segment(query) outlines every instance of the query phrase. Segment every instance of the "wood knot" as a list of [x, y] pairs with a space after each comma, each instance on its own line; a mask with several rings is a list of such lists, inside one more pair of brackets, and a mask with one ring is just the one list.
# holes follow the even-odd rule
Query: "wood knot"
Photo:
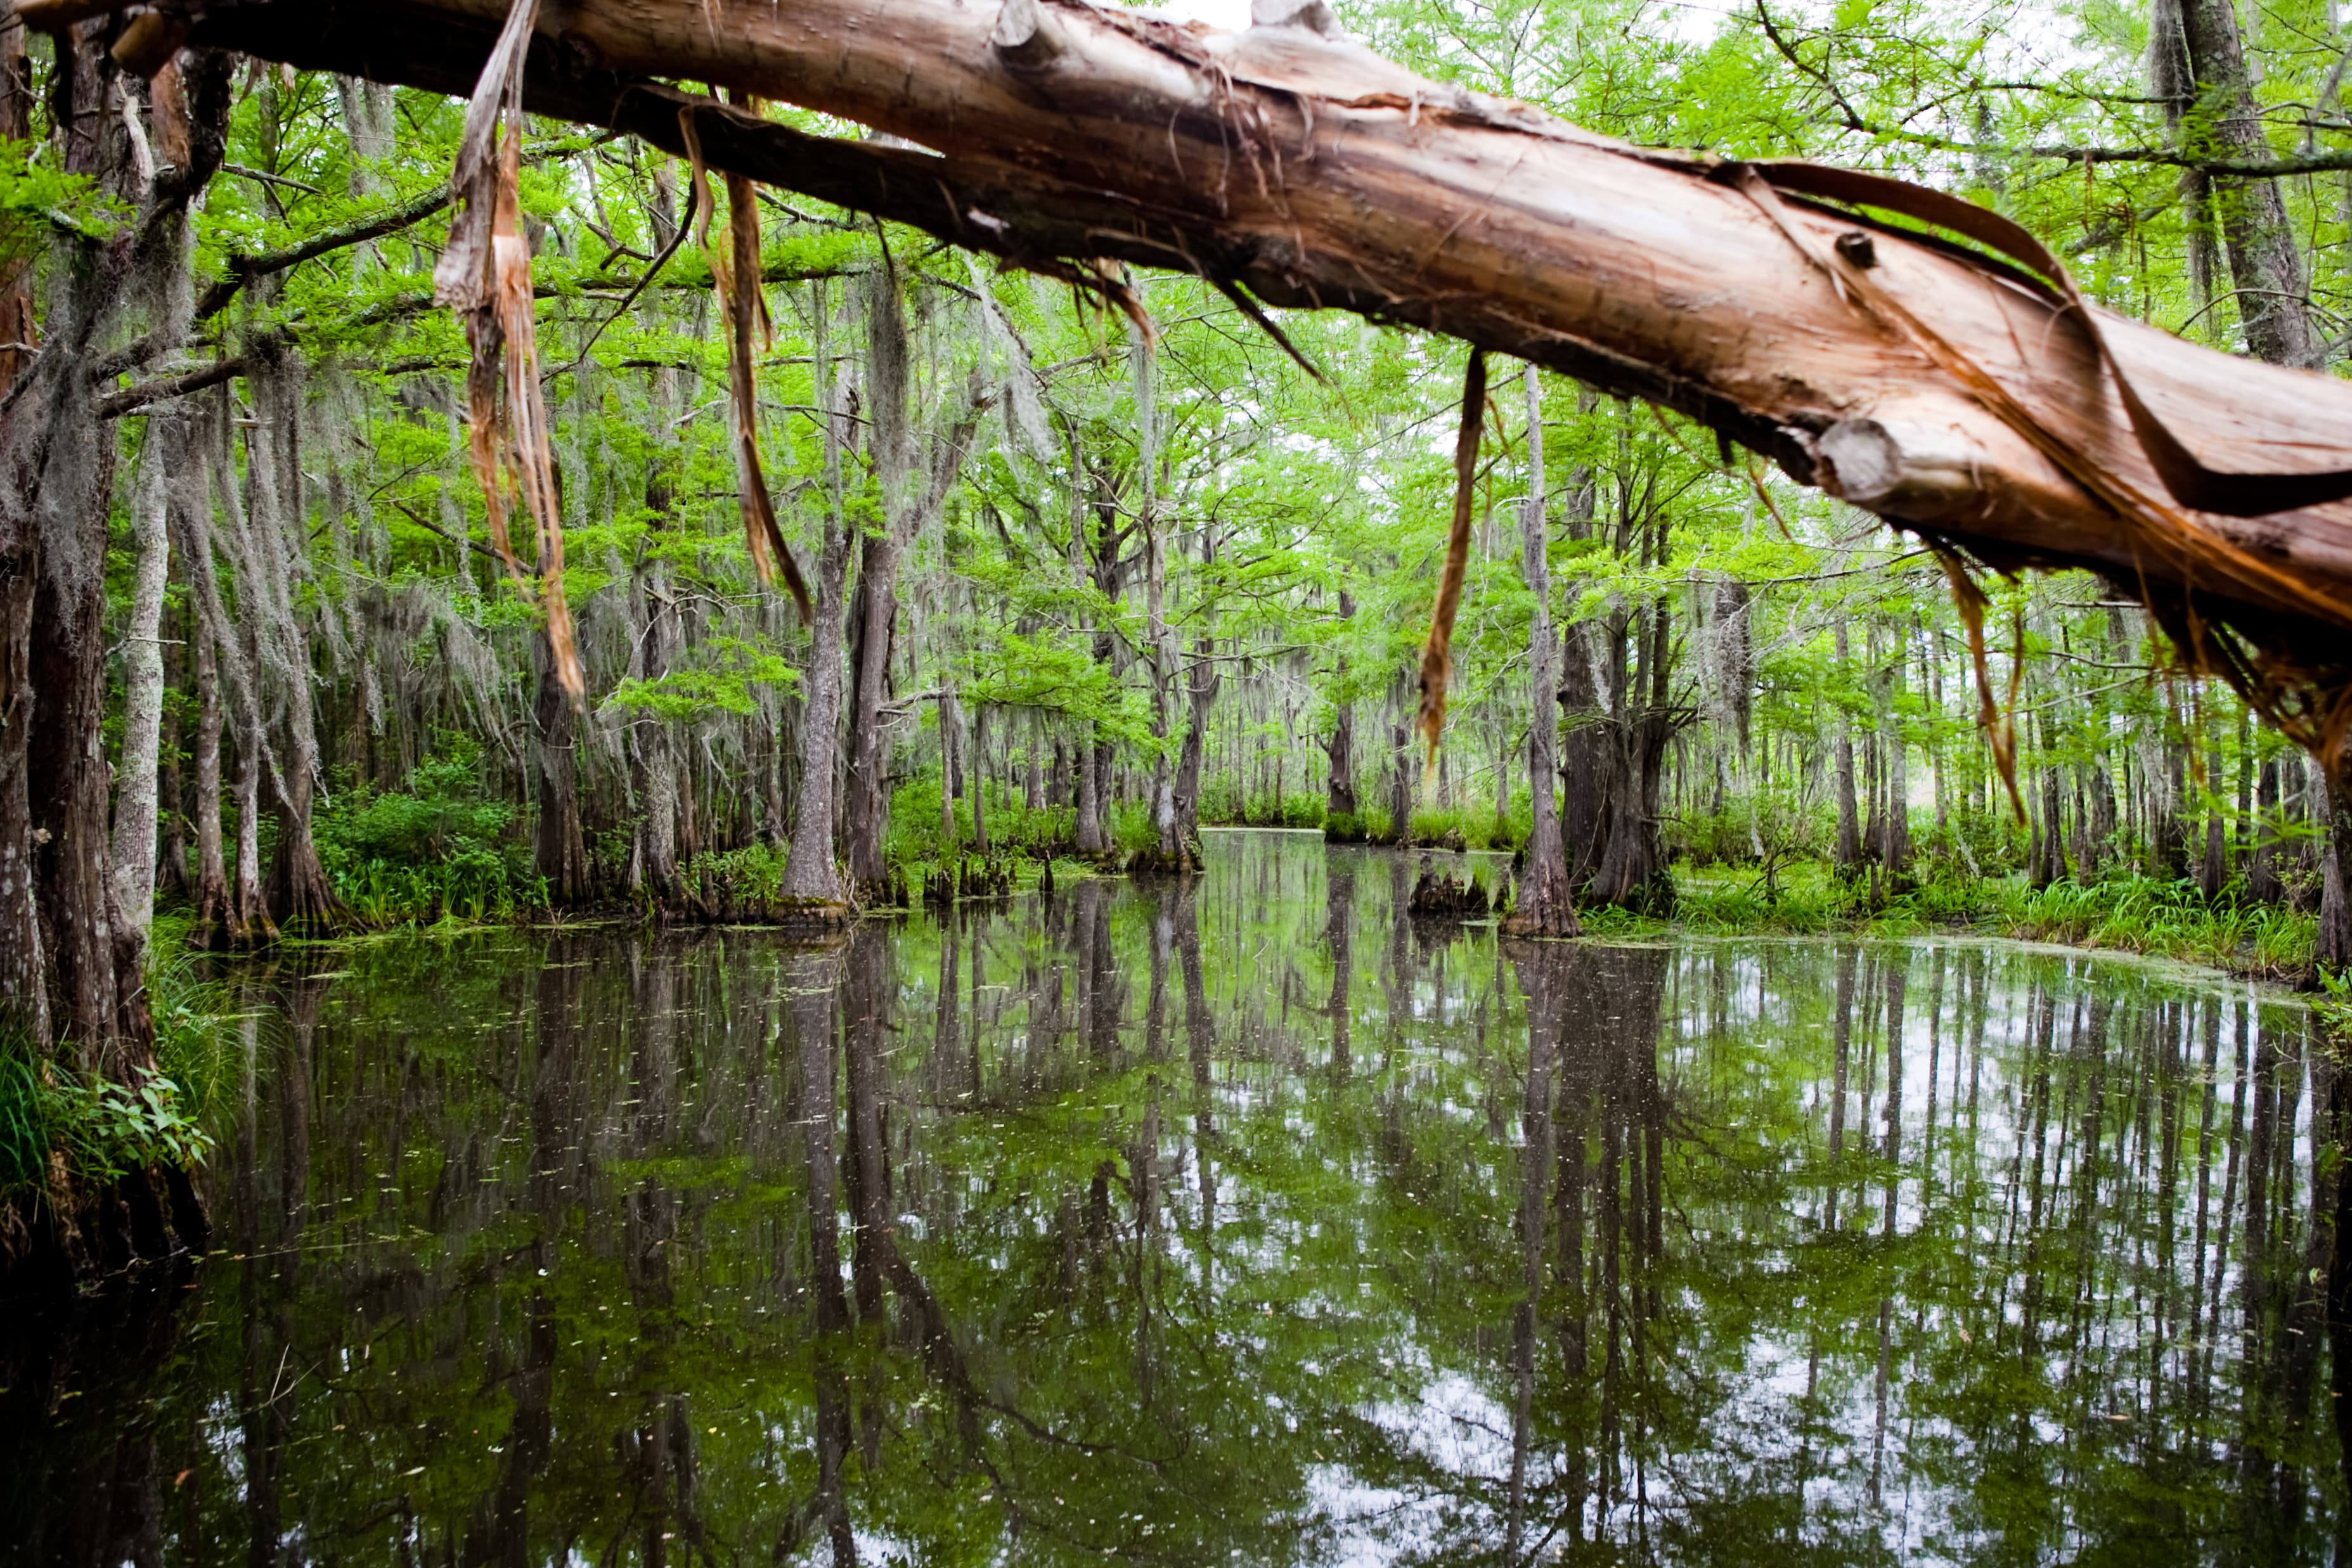
[[1873, 237], [1865, 232], [1855, 230], [1841, 234], [1832, 241], [1836, 252], [1857, 269], [1868, 269], [1875, 267], [1877, 260]]

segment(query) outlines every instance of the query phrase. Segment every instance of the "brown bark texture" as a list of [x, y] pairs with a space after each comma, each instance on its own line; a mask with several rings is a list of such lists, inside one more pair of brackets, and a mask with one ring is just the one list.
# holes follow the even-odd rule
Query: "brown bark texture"
[[[1343, 39], [1293, 23], [1232, 34], [1067, 0], [569, 0], [540, 16], [527, 97], [538, 111], [615, 125], [679, 152], [678, 95], [651, 78], [684, 78], [826, 110], [942, 152], [815, 139], [704, 100], [694, 116], [711, 164], [915, 225], [950, 240], [1118, 294], [1100, 257], [1197, 271], [1279, 305], [1339, 308], [1433, 329], [1683, 411], [1780, 463], [1791, 476], [1998, 565], [2085, 564], [2148, 596], [2195, 660], [2230, 674], [2307, 738], [2350, 720], [2343, 632], [2352, 628], [2352, 505], [2329, 500], [2247, 518], [2177, 503], [2126, 404], [2120, 371], [2163, 429], [2194, 432], [2206, 504], [2242, 511], [2265, 491], [2256, 476], [2352, 466], [2352, 386], [2207, 350], [2079, 303], [2024, 267], [1875, 224], [1816, 195], [1837, 180], [1615, 143], [1528, 108], [1424, 80]], [[267, 0], [199, 8], [194, 38], [309, 67], [466, 91], [509, 0]]]

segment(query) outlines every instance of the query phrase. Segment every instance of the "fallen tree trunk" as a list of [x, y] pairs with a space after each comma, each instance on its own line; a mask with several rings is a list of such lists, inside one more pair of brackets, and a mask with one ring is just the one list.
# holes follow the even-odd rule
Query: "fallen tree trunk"
[[[2352, 716], [2338, 695], [2352, 686], [2352, 506], [2337, 500], [2242, 518], [2179, 505], [2180, 457], [2150, 456], [2147, 426], [2191, 430], [2212, 480], [2195, 498], [2229, 511], [2262, 505], [2259, 475], [2352, 467], [2352, 385], [2220, 354], [2086, 307], [2026, 268], [1807, 197], [1806, 176], [1610, 142], [1523, 106], [1432, 83], [1302, 24], [1226, 34], [1075, 0], [546, 0], [528, 77], [535, 111], [613, 126], [678, 152], [686, 108], [711, 164], [924, 228], [943, 238], [1119, 294], [1105, 257], [1192, 271], [1280, 305], [1339, 308], [1429, 328], [1678, 410], [1776, 461], [1792, 476], [2000, 566], [2087, 565], [2146, 598], [2194, 660], [2230, 674], [2308, 740]], [[467, 92], [509, 0], [189, 0], [190, 39], [307, 67]], [[940, 152], [813, 138], [653, 83], [655, 76], [703, 81], [858, 120]], [[37, 0], [25, 17], [117, 9], [111, 0]], [[2143, 403], [2137, 427], [2121, 377]]]

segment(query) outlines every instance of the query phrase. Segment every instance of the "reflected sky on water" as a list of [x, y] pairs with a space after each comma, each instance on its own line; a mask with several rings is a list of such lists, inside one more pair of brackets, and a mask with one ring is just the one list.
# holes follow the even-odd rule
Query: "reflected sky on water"
[[1421, 1563], [2342, 1561], [2343, 1468], [2328, 1315], [2335, 1270], [2336, 1069], [2292, 999], [2151, 965], [1961, 939], [1514, 945], [1487, 926], [1415, 927], [1405, 858], [1271, 834], [1215, 834], [1197, 883], [1103, 882], [866, 926], [824, 948], [755, 930], [513, 932], [383, 941], [254, 977], [244, 1101], [206, 1176], [219, 1250], [183, 1280], [0, 1328], [1, 1552], [24, 1563]]

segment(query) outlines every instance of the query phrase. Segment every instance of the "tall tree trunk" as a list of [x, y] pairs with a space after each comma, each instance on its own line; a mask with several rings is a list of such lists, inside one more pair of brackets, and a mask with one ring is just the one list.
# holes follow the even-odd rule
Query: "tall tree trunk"
[[2248, 894], [2251, 898], [2264, 904], [2281, 903], [2285, 894], [2278, 868], [2279, 855], [2274, 821], [2281, 806], [2281, 764], [2275, 757], [2261, 764], [2256, 799], [2256, 813], [2251, 828], [2252, 847], [2248, 856]]
[[879, 894], [887, 886], [888, 871], [882, 849], [887, 832], [889, 740], [883, 710], [887, 701], [897, 617], [897, 581], [902, 554], [887, 532], [865, 536], [851, 615], [851, 684], [849, 695], [848, 788], [843, 844], [850, 880], [862, 897]]
[[[22, 723], [34, 907], [49, 987], [47, 1023], [54, 1034], [74, 1041], [81, 1066], [119, 1076], [148, 1059], [152, 1037], [142, 988], [143, 927], [128, 923], [114, 906], [110, 865], [110, 788], [105, 758], [105, 568], [115, 468], [114, 430], [100, 415], [93, 362], [131, 328], [133, 314], [161, 301], [152, 331], [168, 340], [185, 329], [173, 277], [185, 269], [185, 202], [219, 157], [217, 133], [197, 144], [187, 169], [151, 183], [152, 155], [142, 144], [145, 88], [122, 77], [105, 47], [114, 24], [104, 20], [57, 34], [52, 90], [63, 147], [58, 164], [137, 210], [119, 235], [58, 238], [50, 275], [47, 343], [0, 427], [10, 486], [0, 498], [0, 551], [20, 563], [37, 559], [25, 678], [9, 696], [11, 738]], [[225, 96], [203, 94], [202, 108], [225, 118]], [[18, 765], [0, 760], [0, 785]], [[23, 554], [29, 533], [37, 556]]]
[[992, 852], [986, 823], [984, 797], [986, 779], [985, 704], [976, 704], [973, 710], [971, 732], [971, 754], [967, 770], [973, 821], [973, 840], [975, 852], [984, 858]]
[[1391, 818], [1391, 841], [1401, 846], [1412, 842], [1414, 751], [1407, 711], [1401, 707], [1391, 736], [1390, 808]]
[[[1673, 894], [1665, 863], [1661, 821], [1661, 792], [1666, 747], [1674, 731], [1667, 709], [1671, 609], [1662, 597], [1643, 608], [1629, 625], [1640, 659], [1638, 670], [1625, 658], [1622, 635], [1616, 664], [1617, 706], [1611, 727], [1613, 747], [1611, 810], [1605, 827], [1605, 842], [1591, 886], [1591, 897], [1611, 904], [1658, 911], [1670, 906]], [[1644, 561], [1661, 561], [1666, 554], [1663, 522], [1643, 551]]]
[[237, 792], [238, 825], [230, 941], [236, 946], [250, 946], [275, 939], [277, 934], [262, 887], [260, 850], [262, 782], [269, 768], [266, 737], [257, 720], [245, 725], [239, 733]]
[[1327, 761], [1327, 785], [1326, 813], [1328, 818], [1347, 817], [1352, 819], [1359, 814], [1359, 803], [1353, 778], [1353, 745], [1354, 717], [1352, 702], [1344, 699], [1335, 702], [1331, 731], [1324, 745]]
[[[1098, 797], [1099, 771], [1097, 766], [1097, 749], [1089, 739], [1082, 739], [1077, 746], [1075, 759], [1076, 781], [1076, 849], [1081, 855], [1100, 855], [1107, 848], [1102, 824], [1103, 813]], [[1094, 726], [1088, 724], [1083, 732], [1090, 736]]]
[[[303, 397], [299, 362], [290, 355], [278, 355], [249, 377], [258, 423], [248, 432], [247, 469], [250, 497], [239, 597], [240, 617], [252, 616], [262, 657], [256, 667], [268, 676], [285, 741], [270, 776], [277, 830], [266, 895], [272, 920], [282, 930], [315, 930], [331, 927], [342, 911], [328, 883], [313, 839], [312, 807], [320, 768], [312, 681], [311, 638], [299, 618], [296, 585], [308, 559], [300, 442]], [[334, 612], [322, 607], [319, 623]]]
[[849, 546], [845, 518], [843, 458], [856, 431], [843, 414], [846, 378], [836, 379], [831, 350], [832, 305], [825, 282], [812, 283], [810, 301], [815, 365], [814, 374], [823, 405], [824, 515], [814, 589], [809, 659], [803, 680], [805, 701], [800, 731], [802, 783], [782, 889], [783, 896], [817, 910], [835, 910], [846, 903], [835, 856], [835, 779], [837, 769], [844, 666], [843, 646]]
[[1560, 743], [1559, 769], [1562, 841], [1570, 888], [1589, 885], [1599, 865], [1607, 823], [1612, 815], [1611, 733], [1594, 676], [1591, 642], [1593, 627], [1573, 622], [1562, 630], [1559, 690], [1568, 725]]
[[1213, 643], [1206, 635], [1196, 640], [1187, 682], [1189, 721], [1178, 764], [1175, 789], [1180, 831], [1190, 854], [1196, 862], [1201, 855], [1200, 804], [1204, 752], [1213, 706], [1223, 681], [1213, 659]]
[[[0, 422], [1, 485], [14, 500], [0, 499], [0, 1027], [19, 1029], [35, 1040], [52, 1036], [45, 978], [45, 954], [36, 901], [33, 817], [28, 778], [30, 733], [37, 720], [37, 694], [31, 681], [31, 632], [39, 560], [37, 523], [28, 506], [42, 469], [38, 449], [17, 439], [15, 426]], [[10, 397], [27, 371], [28, 353], [17, 346], [37, 341], [28, 258], [0, 261], [0, 400]], [[33, 90], [23, 28], [12, 11], [0, 18], [0, 136], [21, 141], [29, 137]]]
[[1144, 538], [1147, 650], [1150, 667], [1153, 736], [1158, 742], [1151, 758], [1150, 807], [1159, 869], [1171, 872], [1192, 870], [1196, 864], [1178, 810], [1168, 740], [1178, 713], [1179, 648], [1166, 615], [1167, 553], [1157, 508], [1158, 470], [1160, 459], [1156, 358], [1150, 341], [1139, 330], [1131, 334], [1130, 358], [1139, 438], [1136, 526]]
[[[2216, 181], [2214, 196], [2249, 352], [2279, 366], [2315, 367], [2325, 349], [2314, 326], [2302, 259], [2275, 181]], [[2216, 152], [2224, 157], [2261, 159], [2271, 155], [2244, 53], [2239, 17], [2231, 0], [2179, 0], [2182, 35], [2198, 109], [2208, 117], [2202, 130]], [[2352, 909], [2345, 908], [2343, 878], [2332, 874], [2323, 878], [2321, 905], [2323, 947], [2329, 930], [2352, 929]], [[2347, 852], [2345, 813], [2330, 813], [2330, 864]]]
[[1889, 883], [1899, 883], [1908, 879], [1911, 847], [1908, 813], [1907, 742], [1903, 727], [1902, 706], [1906, 693], [1908, 648], [1897, 629], [1895, 653], [1890, 667], [1888, 698], [1881, 731], [1886, 758], [1885, 835], [1883, 852]]
[[2322, 968], [2337, 972], [2352, 969], [2352, 789], [2332, 782], [2324, 788], [2324, 805], [2329, 831], [2322, 865], [2322, 891], [2316, 936], [2315, 960]]
[[163, 700], [159, 731], [158, 810], [160, 863], [157, 883], [158, 897], [187, 904], [191, 895], [185, 763], [187, 754], [184, 708], [190, 686], [194, 616], [167, 605], [163, 629]]
[[[1833, 866], [1842, 875], [1853, 876], [1860, 869], [1862, 850], [1856, 786], [1852, 718], [1841, 706], [1835, 714], [1835, 779], [1838, 821]], [[1849, 641], [1845, 622], [1841, 619], [1835, 631], [1838, 664], [1843, 674], [1849, 658]]]
[[941, 759], [940, 841], [943, 854], [952, 857], [958, 852], [960, 833], [954, 806], [962, 794], [962, 772], [958, 756], [956, 705], [952, 692], [942, 689], [938, 697], [938, 714]]
[[578, 716], [558, 677], [553, 646], [543, 625], [532, 638], [533, 655], [537, 818], [534, 831], [534, 867], [545, 883], [550, 901], [559, 907], [579, 904], [590, 896], [589, 872], [578, 790]]
[[[1348, 663], [1344, 652], [1337, 663], [1336, 677], [1342, 695], [1335, 699], [1332, 729], [1324, 747], [1327, 758], [1327, 817], [1345, 816], [1352, 820], [1360, 816], [1360, 809], [1355, 784], [1354, 732], [1354, 706], [1349, 689]], [[1339, 618], [1344, 628], [1353, 622], [1357, 607], [1353, 597], [1343, 588], [1339, 594]]]
[[2187, 803], [2185, 737], [2180, 743], [2168, 745], [2161, 777], [2162, 788], [2154, 841], [2158, 876], [2168, 880], [2183, 876], [2186, 870], [2186, 830], [2182, 821]]
[[[2276, 183], [2273, 180], [2216, 180], [2213, 193], [2248, 349], [2255, 357], [2274, 364], [2306, 367], [2317, 365], [2321, 346], [2313, 328], [2301, 256]], [[2179, 0], [2182, 31], [2198, 109], [2205, 117], [2198, 138], [2215, 157], [2258, 163], [2272, 157], [2244, 56], [2239, 21], [2233, 0]]]
[[[679, 771], [673, 736], [667, 721], [654, 713], [640, 716], [630, 728], [630, 751], [639, 813], [635, 844], [635, 891], [667, 911], [679, 910], [685, 894], [678, 866]], [[648, 556], [633, 575], [633, 594], [639, 610], [640, 679], [658, 683], [669, 670], [677, 639], [676, 616], [660, 561]]]
[[1577, 936], [1580, 928], [1573, 906], [1569, 867], [1555, 797], [1558, 681], [1553, 664], [1556, 643], [1549, 611], [1547, 503], [1540, 380], [1532, 364], [1524, 371], [1528, 434], [1529, 495], [1522, 508], [1522, 571], [1533, 600], [1529, 632], [1529, 720], [1528, 760], [1532, 799], [1531, 827], [1514, 907], [1506, 927], [1517, 933], [1552, 936]]
[[1096, 803], [1097, 814], [1097, 837], [1105, 854], [1115, 854], [1118, 849], [1114, 831], [1114, 806], [1118, 802], [1118, 777], [1116, 747], [1097, 727], [1092, 755], [1093, 766], [1096, 776]]
[[858, 580], [850, 614], [851, 680], [848, 695], [848, 779], [843, 845], [851, 883], [861, 894], [886, 887], [888, 872], [884, 852], [888, 822], [890, 739], [886, 716], [898, 617], [898, 584], [904, 560], [914, 541], [942, 508], [981, 415], [992, 401], [975, 378], [937, 430], [919, 434], [910, 404], [909, 343], [899, 277], [887, 266], [869, 272], [862, 281], [868, 346], [867, 378], [875, 463], [883, 493], [884, 527], [864, 536]]
[[194, 800], [196, 829], [196, 876], [194, 895], [198, 939], [209, 946], [229, 938], [237, 920], [224, 853], [221, 753], [224, 716], [216, 649], [205, 618], [200, 613], [190, 616], [195, 655], [198, 719], [194, 760]]
[[2204, 839], [2197, 882], [2200, 892], [2207, 899], [2218, 898], [2228, 880], [2228, 869], [2222, 768], [2218, 727], [2210, 723], [2205, 727], [2207, 810]]
[[142, 939], [152, 921], [156, 877], [158, 809], [157, 779], [164, 693], [162, 623], [170, 560], [168, 480], [174, 465], [187, 460], [184, 418], [173, 410], [152, 416], [131, 514], [133, 568], [132, 597], [123, 632], [125, 676], [122, 727], [110, 850], [113, 903], [123, 919]]

